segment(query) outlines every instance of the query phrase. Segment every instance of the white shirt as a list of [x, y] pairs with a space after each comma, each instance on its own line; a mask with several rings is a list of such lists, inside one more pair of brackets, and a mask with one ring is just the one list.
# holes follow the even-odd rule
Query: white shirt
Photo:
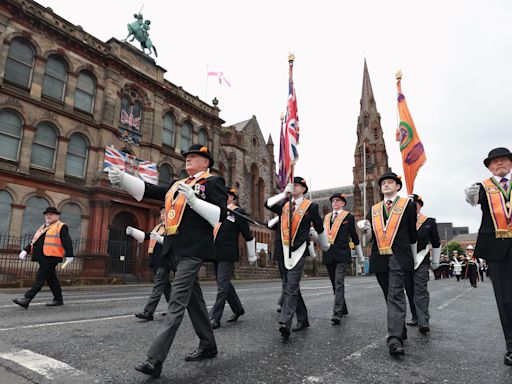
[[512, 170], [508, 175], [502, 177], [494, 175], [493, 174], [493, 178], [497, 181], [497, 183], [501, 185], [501, 179], [504, 177], [508, 180], [508, 188], [510, 188], [512, 175]]
[[388, 197], [384, 196], [384, 200], [383, 201], [385, 206], [387, 204], [385, 203], [389, 200], [391, 200], [393, 203], [396, 198], [398, 194], [396, 194], [391, 197]]
[[302, 196], [298, 198], [293, 200], [294, 206], [296, 208], [303, 202], [304, 198], [303, 196]]

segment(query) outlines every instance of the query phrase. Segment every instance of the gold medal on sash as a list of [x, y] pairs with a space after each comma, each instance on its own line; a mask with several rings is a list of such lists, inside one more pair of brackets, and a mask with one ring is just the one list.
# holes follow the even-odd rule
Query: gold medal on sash
[[168, 214], [168, 219], [170, 220], [174, 219], [175, 215], [176, 215], [176, 213], [174, 209], [171, 209]]

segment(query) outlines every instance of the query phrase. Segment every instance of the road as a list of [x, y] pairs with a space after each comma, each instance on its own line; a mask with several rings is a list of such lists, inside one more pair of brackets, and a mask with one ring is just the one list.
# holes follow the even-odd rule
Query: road
[[[151, 289], [149, 285], [64, 288], [65, 306], [54, 308], [47, 307], [43, 304], [52, 298], [46, 287], [32, 303], [28, 310], [23, 310], [10, 301], [24, 291], [17, 289], [0, 290], [0, 383], [18, 384], [31, 383], [210, 383], [508, 383], [512, 382], [512, 368], [503, 365], [504, 341], [491, 285], [488, 279], [477, 288], [471, 288], [468, 282], [457, 283], [454, 279], [430, 281], [431, 301], [431, 333], [425, 336], [409, 326], [409, 338], [405, 343], [406, 355], [402, 358], [390, 358], [386, 345], [386, 310], [384, 300], [375, 277], [346, 278], [346, 295], [349, 313], [338, 327], [330, 324], [333, 296], [328, 279], [303, 280], [302, 290], [309, 312], [311, 327], [304, 332], [292, 335], [288, 343], [280, 341], [277, 324], [276, 303], [280, 293], [280, 281], [234, 282], [247, 313], [236, 323], [225, 323], [231, 312], [227, 307], [220, 327], [215, 333], [219, 350], [219, 357], [201, 362], [185, 362], [183, 356], [197, 348], [198, 340], [186, 315], [166, 362], [160, 379], [151, 379], [133, 369], [134, 364], [143, 359], [153, 337], [164, 320], [160, 313], [165, 311], [165, 301], [161, 302], [153, 322], [142, 322], [132, 315], [141, 310]], [[215, 286], [211, 283], [203, 283], [203, 290], [207, 304], [211, 307], [215, 298]]]

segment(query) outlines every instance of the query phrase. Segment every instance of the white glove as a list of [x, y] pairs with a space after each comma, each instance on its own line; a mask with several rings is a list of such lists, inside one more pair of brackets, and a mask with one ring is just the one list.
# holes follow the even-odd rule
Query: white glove
[[191, 207], [197, 199], [197, 197], [192, 187], [187, 184], [183, 182], [181, 182], [178, 186], [178, 191], [184, 194], [187, 200], [187, 202]]
[[357, 225], [359, 229], [366, 233], [369, 233], [371, 229], [371, 225], [369, 221], [370, 220], [365, 219], [357, 222]]
[[476, 206], [478, 202], [479, 196], [480, 187], [479, 184], [475, 183], [470, 183], [465, 186], [466, 201], [472, 206]]
[[145, 239], [145, 233], [139, 229], [128, 226], [126, 229], [126, 234], [129, 236], [133, 237], [137, 242], [142, 243]]
[[72, 263], [74, 261], [74, 257], [66, 257], [65, 260], [66, 263]]
[[288, 183], [283, 192], [286, 194], [292, 194], [294, 190], [294, 184], [292, 183]]
[[133, 232], [133, 228], [131, 226], [127, 226], [125, 231], [126, 235], [131, 236]]
[[279, 216], [277, 216], [273, 218], [267, 223], [268, 228], [272, 228], [276, 225], [279, 220]]
[[164, 237], [157, 233], [158, 232], [152, 231], [149, 236], [151, 240], [153, 240], [160, 244], [163, 244], [164, 240]]
[[108, 172], [108, 177], [111, 183], [115, 185], [119, 184], [120, 187], [134, 197], [137, 201], [141, 201], [144, 195], [145, 187], [144, 181], [134, 176], [128, 174], [114, 167], [104, 168], [104, 172]]
[[323, 251], [325, 252], [329, 250], [330, 246], [327, 239], [327, 234], [325, 230], [319, 234], [318, 239], [320, 245], [322, 250]]
[[440, 263], [440, 257], [441, 249], [440, 247], [438, 248], [433, 248], [432, 252], [431, 267], [432, 270], [436, 270], [439, 267]]
[[308, 248], [309, 254], [312, 258], [316, 258], [317, 256], [315, 248], [314, 243], [313, 241], [310, 241], [308, 245]]
[[255, 264], [257, 260], [255, 244], [255, 238], [254, 238], [251, 240], [246, 242], [247, 249], [248, 253], [248, 260], [251, 265]]
[[364, 256], [362, 248], [360, 244], [357, 244], [355, 248], [358, 259], [360, 264], [364, 263]]
[[413, 255], [413, 259], [416, 259], [417, 253], [417, 241], [416, 243], [410, 244], [412, 253]]
[[27, 252], [24, 250], [22, 250], [19, 254], [19, 259], [21, 260], [25, 260], [26, 256], [27, 256]]
[[316, 231], [312, 226], [310, 229], [309, 235], [311, 239], [317, 241], [319, 237], [318, 233]]

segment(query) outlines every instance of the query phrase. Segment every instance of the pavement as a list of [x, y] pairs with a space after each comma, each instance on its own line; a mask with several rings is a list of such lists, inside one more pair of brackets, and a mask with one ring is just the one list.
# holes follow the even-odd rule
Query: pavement
[[[145, 358], [147, 349], [163, 321], [160, 313], [166, 311], [165, 299], [160, 304], [154, 321], [144, 322], [134, 317], [134, 313], [141, 311], [151, 290], [151, 285], [84, 287], [63, 287], [65, 306], [49, 308], [43, 305], [51, 300], [51, 294], [45, 287], [26, 311], [11, 302], [12, 298], [21, 296], [24, 291], [17, 289], [0, 289], [0, 383], [18, 384], [33, 383], [181, 383], [255, 383], [512, 383], [512, 368], [503, 364], [505, 345], [491, 284], [488, 278], [476, 288], [471, 288], [468, 282], [458, 282], [454, 279], [430, 281], [431, 303], [431, 332], [426, 335], [419, 334], [416, 327], [409, 327], [409, 338], [404, 344], [406, 355], [397, 359], [389, 356], [386, 344], [386, 306], [375, 276], [346, 278], [346, 292], [349, 314], [338, 327], [330, 324], [333, 300], [332, 288], [328, 279], [304, 279], [301, 285], [311, 325], [306, 331], [292, 335], [289, 341], [283, 342], [279, 339], [277, 303], [280, 293], [280, 281], [233, 282], [247, 312], [235, 323], [225, 323], [232, 311], [226, 307], [220, 328], [215, 331], [219, 354], [216, 358], [200, 362], [185, 362], [183, 357], [197, 347], [198, 340], [186, 314], [159, 379], [152, 379], [134, 370], [132, 366]], [[202, 283], [205, 300], [210, 307], [215, 299], [215, 284]]]

